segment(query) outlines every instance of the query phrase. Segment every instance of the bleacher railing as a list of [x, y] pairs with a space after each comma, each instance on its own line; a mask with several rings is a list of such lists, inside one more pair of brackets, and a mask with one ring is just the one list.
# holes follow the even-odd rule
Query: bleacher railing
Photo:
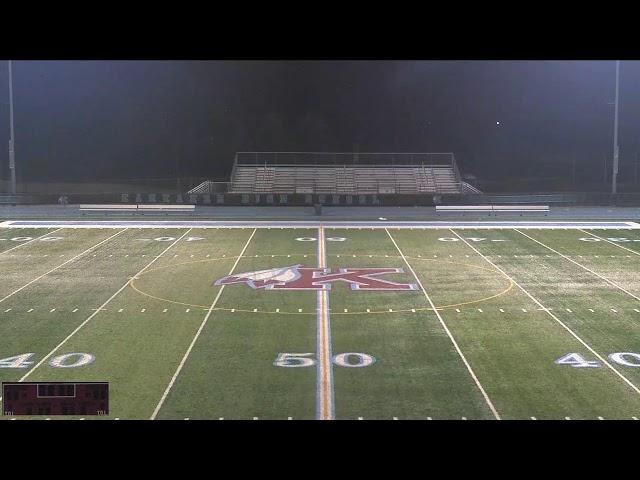
[[391, 165], [395, 166], [408, 165], [432, 165], [451, 166], [457, 171], [454, 154], [449, 152], [445, 153], [413, 153], [409, 152], [389, 153], [361, 152], [237, 152], [234, 161], [234, 172], [236, 166], [267, 166], [271, 165], [284, 166], [350, 166]]

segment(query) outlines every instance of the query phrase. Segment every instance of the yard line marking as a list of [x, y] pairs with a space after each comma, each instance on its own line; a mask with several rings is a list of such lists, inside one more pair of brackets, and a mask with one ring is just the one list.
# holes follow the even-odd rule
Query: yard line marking
[[84, 251], [61, 264], [55, 267], [36, 278], [14, 291], [9, 294], [0, 300], [0, 304], [25, 288], [49, 274], [69, 263], [72, 262], [78, 258], [94, 249], [107, 242], [113, 238], [119, 235], [128, 229], [126, 228], [121, 230], [115, 234], [89, 248]]
[[56, 311], [56, 309], [54, 308], [50, 310], [50, 313], [52, 313]]
[[637, 308], [634, 308], [633, 310], [638, 313], [640, 313], [640, 309], [639, 311]]
[[593, 313], [595, 312], [593, 309], [589, 308], [588, 310]]
[[35, 309], [32, 308], [28, 310], [27, 313], [29, 313], [33, 311]]
[[46, 236], [54, 233], [59, 231], [63, 229], [63, 227], [59, 228], [58, 228], [52, 232], [47, 232], [40, 236], [32, 239], [32, 240], [27, 241], [16, 246], [1, 252], [0, 251], [0, 255], [4, 254], [36, 241]]
[[640, 255], [640, 253], [638, 252], [623, 246], [617, 243], [611, 241], [606, 238], [602, 237], [599, 236], [590, 232], [581, 229], [577, 229], [580, 231], [593, 237], [594, 237], [611, 244], [617, 247], [627, 251], [636, 255]]
[[618, 313], [617, 310], [613, 309], [614, 308], [609, 309], [614, 313]]
[[565, 310], [569, 313], [573, 313], [571, 309], [567, 308]]
[[385, 230], [407, 266], [415, 278], [429, 304], [435, 313], [446, 334], [447, 334], [455, 349], [462, 360], [468, 371], [485, 400], [488, 406], [497, 420], [501, 419], [498, 413], [467, 360], [447, 326], [442, 316], [436, 307], [431, 298], [427, 293], [420, 280], [393, 237], [386, 228]]
[[[317, 291], [317, 336], [316, 343], [317, 367], [316, 396], [316, 418], [320, 420], [333, 420], [335, 416], [334, 409], [334, 392], [332, 362], [331, 334], [328, 290], [322, 289]], [[317, 257], [318, 268], [327, 269], [325, 232], [324, 228], [321, 224], [318, 228]]]
[[530, 239], [544, 247], [556, 253], [564, 258], [580, 267], [622, 291], [640, 302], [640, 298], [614, 282], [583, 265], [571, 259], [565, 255], [559, 252], [521, 231], [516, 228], [515, 231]]
[[[200, 326], [190, 344], [175, 372], [153, 412], [150, 419], [154, 420], [165, 401], [175, 382], [186, 362], [190, 354], [192, 349], [200, 335], [213, 311], [224, 289], [225, 285], [222, 285], [207, 312]], [[257, 230], [254, 228], [242, 250], [236, 259], [228, 275], [232, 274], [240, 260], [244, 254], [248, 246], [255, 234]]]
[[[131, 280], [130, 279], [121, 287], [95, 311], [77, 327], [63, 340], [46, 355], [19, 380], [19, 382], [23, 382], [28, 377], [40, 366], [45, 362], [82, 328], [89, 322], [108, 304], [130, 284]], [[190, 227], [185, 233], [170, 245], [159, 255], [154, 258], [133, 277], [135, 277], [143, 273], [148, 268], [167, 251], [171, 248], [183, 238], [191, 231]]]
[[6, 313], [7, 313], [11, 311], [13, 309], [10, 308], [8, 309], [7, 309], [3, 312]]
[[638, 394], [640, 394], [640, 389], [590, 346], [554, 314], [510, 276], [506, 272], [496, 265], [478, 250], [459, 235], [455, 231], [451, 229], [452, 233], [462, 240], [467, 246], [473, 250], [488, 263], [510, 280], [526, 295], [540, 307], [545, 311], [561, 326], [578, 341], [602, 362], [607, 367], [611, 370]]

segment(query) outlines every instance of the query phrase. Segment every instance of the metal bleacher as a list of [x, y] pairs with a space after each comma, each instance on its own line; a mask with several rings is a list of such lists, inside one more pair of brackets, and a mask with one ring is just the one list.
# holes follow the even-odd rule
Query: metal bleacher
[[[294, 193], [381, 194], [462, 193], [462, 185], [453, 154], [407, 153], [325, 153], [303, 152], [239, 152], [236, 156], [229, 189], [230, 193]], [[202, 190], [206, 187], [202, 184], [195, 188]]]

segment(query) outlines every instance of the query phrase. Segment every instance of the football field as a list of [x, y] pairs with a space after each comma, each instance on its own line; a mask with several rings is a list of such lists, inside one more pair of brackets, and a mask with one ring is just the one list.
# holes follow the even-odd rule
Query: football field
[[[85, 419], [263, 420], [554, 419], [640, 419], [640, 225], [630, 222], [406, 222], [402, 223], [234, 222], [0, 222], [0, 382], [46, 381], [109, 381], [109, 415]], [[3, 419], [14, 419], [7, 399], [2, 399]], [[54, 418], [81, 419], [80, 415]]]

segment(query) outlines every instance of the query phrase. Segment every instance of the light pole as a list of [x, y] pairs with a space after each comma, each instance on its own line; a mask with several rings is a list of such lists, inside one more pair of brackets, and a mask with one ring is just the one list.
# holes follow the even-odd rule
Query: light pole
[[11, 194], [16, 195], [16, 185], [15, 162], [14, 135], [14, 123], [13, 102], [12, 67], [12, 61], [8, 60], [9, 84], [9, 93], [10, 127], [9, 152], [9, 166], [11, 174]]
[[616, 63], [616, 76], [615, 99], [614, 128], [613, 155], [612, 189], [612, 194], [617, 194], [617, 189], [618, 163], [619, 158], [618, 135], [618, 122], [619, 100], [619, 72], [620, 62], [619, 59]]

